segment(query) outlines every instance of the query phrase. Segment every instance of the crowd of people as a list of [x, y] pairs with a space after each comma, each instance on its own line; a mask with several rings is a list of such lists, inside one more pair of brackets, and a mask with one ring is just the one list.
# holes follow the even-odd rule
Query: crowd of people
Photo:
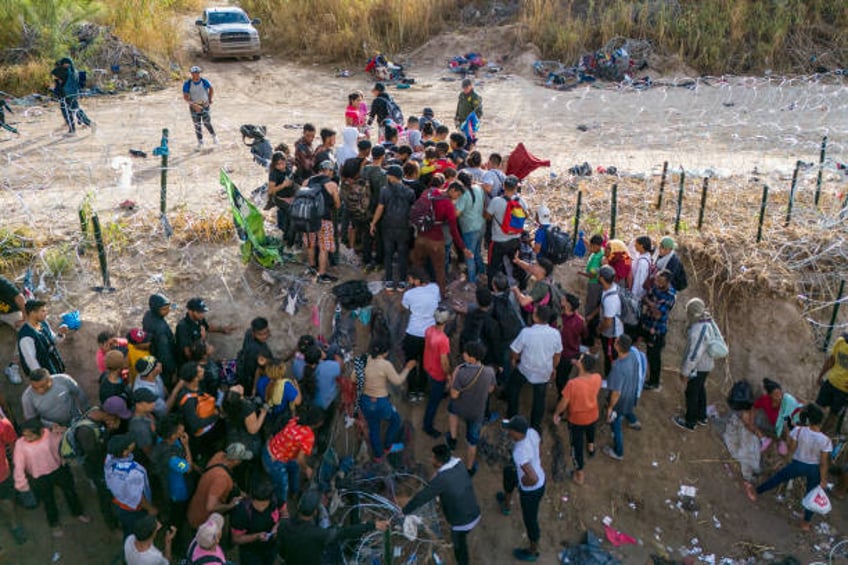
[[[411, 406], [425, 401], [423, 420], [412, 425], [432, 438], [433, 475], [424, 489], [402, 505], [397, 517], [410, 515], [437, 497], [449, 526], [456, 563], [470, 563], [468, 535], [483, 519], [473, 479], [478, 471], [477, 449], [485, 424], [500, 419], [512, 443], [511, 463], [503, 471], [503, 488], [495, 494], [501, 514], [510, 515], [516, 489], [528, 545], [513, 550], [514, 559], [533, 562], [540, 558], [540, 507], [547, 481], [540, 450], [545, 420], [567, 424], [575, 484], [586, 483], [586, 462], [599, 450], [613, 462], [625, 459], [625, 426], [634, 433], [643, 428], [637, 414], [643, 393], [662, 389], [663, 355], [673, 307], [689, 283], [673, 237], [638, 236], [631, 243], [594, 233], [578, 245], [587, 249], [584, 292], [563, 288], [555, 279], [551, 212], [545, 204], [532, 211], [521, 195], [522, 179], [505, 173], [507, 158], [492, 152], [484, 162], [474, 135], [483, 115], [482, 98], [467, 78], [459, 94], [453, 132], [428, 109], [406, 120], [382, 83], [375, 84], [370, 108], [360, 92], [350, 94], [340, 147], [334, 130], [306, 124], [291, 153], [283, 143], [270, 161], [268, 199], [289, 246], [301, 246], [320, 283], [334, 282], [333, 256], [341, 242], [358, 252], [366, 273], [383, 270], [384, 289], [409, 316], [402, 337], [374, 332], [367, 351], [350, 365], [337, 346], [305, 334], [287, 355], [273, 342], [267, 318], [252, 318], [236, 359], [220, 364], [209, 340], [210, 333], [232, 333], [237, 327], [210, 323], [207, 302], [198, 296], [186, 302], [185, 315], [171, 328], [172, 301], [162, 293], [152, 294], [141, 323], [121, 335], [106, 331], [97, 336], [98, 397], [92, 400], [66, 370], [60, 348], [69, 328], [48, 323], [48, 305], [0, 277], [0, 319], [17, 331], [17, 351], [6, 373], [12, 385], [25, 384], [18, 417], [1, 402], [0, 445], [14, 449], [11, 464], [0, 454], [0, 507], [18, 544], [28, 539], [12, 499], [25, 497], [41, 502], [54, 537], [63, 535], [54, 491], [61, 488], [71, 514], [82, 523], [91, 522], [68, 464], [77, 460], [94, 485], [103, 522], [123, 533], [123, 557], [129, 565], [167, 563], [184, 557], [188, 563], [224, 563], [236, 555], [240, 564], [337, 562], [340, 542], [394, 526], [388, 521], [334, 526], [321, 517], [327, 494], [315, 488], [315, 455], [325, 450], [346, 383], [352, 380], [372, 459], [381, 464], [405, 448], [397, 390]], [[826, 481], [830, 441], [821, 431], [825, 419], [821, 408], [809, 403], [798, 417], [799, 402], [770, 380], [765, 394], [741, 421], [755, 434], [786, 442], [795, 459], [760, 487], [745, 486], [750, 499], [792, 477], [805, 476], [809, 490]], [[686, 345], [678, 365], [685, 384], [685, 411], [671, 422], [689, 433], [709, 424], [705, 384], [717, 358], [727, 356], [727, 347], [703, 299], [686, 301]], [[848, 336], [841, 336], [823, 369], [818, 403], [834, 417], [843, 410], [848, 392]], [[184, 87], [200, 145], [203, 125], [217, 142], [208, 114], [214, 90], [195, 67]], [[474, 297], [461, 319], [444, 304], [451, 278], [463, 278]], [[596, 431], [600, 422], [610, 423], [610, 444], [600, 446]], [[529, 411], [519, 401], [525, 384], [532, 390]], [[400, 341], [403, 359], [390, 355]], [[447, 397], [447, 416], [438, 409]]]

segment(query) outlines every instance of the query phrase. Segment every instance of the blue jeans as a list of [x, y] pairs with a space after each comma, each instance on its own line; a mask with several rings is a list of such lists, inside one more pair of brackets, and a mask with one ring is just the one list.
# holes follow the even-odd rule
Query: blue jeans
[[278, 461], [272, 458], [266, 446], [262, 451], [262, 457], [263, 467], [270, 477], [271, 481], [274, 486], [277, 500], [282, 502], [287, 501], [289, 492], [297, 492], [299, 489], [299, 479], [300, 469], [296, 460], [285, 462]]
[[635, 415], [631, 412], [624, 414], [618, 414], [611, 424], [613, 439], [613, 450], [618, 457], [623, 457], [623, 439], [622, 428], [623, 420], [626, 419], [630, 424], [634, 424], [638, 421]]
[[476, 283], [478, 273], [485, 272], [485, 266], [483, 261], [481, 252], [482, 230], [477, 230], [479, 231], [462, 233], [462, 237], [465, 247], [473, 252], [474, 256], [470, 259], [466, 258], [467, 275], [469, 283]]
[[438, 381], [430, 377], [430, 391], [423, 422], [423, 428], [425, 432], [433, 431], [433, 422], [440, 403], [444, 395], [446, 381]]
[[382, 457], [384, 453], [384, 444], [381, 437], [381, 427], [383, 420], [388, 421], [388, 427], [386, 433], [386, 445], [396, 441], [401, 425], [401, 418], [387, 396], [375, 399], [364, 395], [360, 399], [360, 407], [368, 425], [369, 437], [373, 453], [373, 457], [378, 458]]
[[[806, 487], [805, 494], [808, 493], [821, 483], [820, 468], [820, 464], [810, 464], [801, 462], [793, 459], [790, 463], [782, 468], [778, 472], [756, 488], [757, 494], [761, 494], [776, 487], [785, 482], [797, 477], [804, 477], [806, 480]], [[810, 510], [804, 509], [804, 521], [810, 522], [813, 514]]]

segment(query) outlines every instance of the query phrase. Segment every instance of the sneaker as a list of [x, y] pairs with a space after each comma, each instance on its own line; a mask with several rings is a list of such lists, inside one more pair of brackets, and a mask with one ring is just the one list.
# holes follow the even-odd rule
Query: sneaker
[[506, 501], [506, 496], [504, 492], [501, 491], [496, 493], [496, 498], [500, 511], [503, 515], [508, 516], [511, 514], [511, 510], [509, 506]]
[[385, 450], [385, 454], [391, 454], [398, 453], [404, 450], [405, 446], [403, 443], [399, 442], [395, 443], [393, 443], [390, 447]]
[[219, 140], [216, 134], [215, 136], [214, 134], [213, 139], [213, 143], [215, 146], [219, 146], [220, 145]]
[[395, 285], [396, 291], [397, 289], [400, 293], [401, 292], [405, 291], [407, 287], [407, 283], [405, 282], [400, 282]]
[[688, 424], [685, 419], [678, 416], [672, 417], [672, 422], [679, 427], [685, 430], [690, 431], [694, 431], [695, 425]]
[[202, 151], [203, 147], [203, 142], [201, 141], [199, 142], [198, 142], [195, 148], [195, 152], [199, 152]]
[[616, 454], [614, 450], [610, 447], [609, 446], [605, 446], [602, 450], [604, 454], [613, 459], [619, 461], [623, 460], [623, 456]]
[[476, 474], [478, 470], [478, 463], [475, 461], [474, 465], [470, 468], [467, 468], [467, 472], [469, 473], [469, 477], [473, 478]]
[[642, 387], [644, 391], [650, 391], [659, 392], [662, 390], [662, 386], [658, 384], [646, 384]]
[[699, 426], [706, 426], [709, 424], [709, 420], [705, 418], [704, 419], [700, 419], [695, 423]]
[[396, 283], [392, 281], [387, 281], [385, 282], [384, 283], [384, 289], [385, 291], [390, 293], [395, 291], [396, 287]]
[[636, 420], [638, 421], [632, 422], [633, 423], [628, 422], [628, 427], [633, 430], [638, 431], [642, 429], [642, 425], [640, 421]]
[[451, 451], [455, 451], [457, 447], [457, 439], [453, 438], [450, 434], [450, 432], [445, 432], [444, 436], [445, 438], [446, 445], [448, 446]]
[[328, 284], [334, 282], [333, 278], [326, 274], [319, 274], [316, 279], [316, 283], [317, 282], [321, 284]]
[[536, 562], [539, 557], [539, 552], [532, 552], [531, 550], [524, 548], [518, 548], [513, 550], [513, 556], [516, 560], [526, 562]]
[[20, 374], [20, 370], [18, 364], [10, 363], [4, 371], [10, 383], [14, 385], [21, 384], [22, 382], [22, 378]]
[[434, 428], [433, 428], [429, 430], [424, 430], [427, 435], [434, 439], [438, 439], [442, 436], [441, 432]]

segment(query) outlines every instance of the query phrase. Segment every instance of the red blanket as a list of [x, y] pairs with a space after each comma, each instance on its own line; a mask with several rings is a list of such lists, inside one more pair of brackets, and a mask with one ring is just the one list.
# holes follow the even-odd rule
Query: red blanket
[[550, 167], [550, 161], [540, 159], [529, 153], [523, 143], [519, 143], [509, 156], [506, 169], [506, 175], [514, 175], [520, 179], [523, 179], [532, 172], [538, 168], [543, 167]]

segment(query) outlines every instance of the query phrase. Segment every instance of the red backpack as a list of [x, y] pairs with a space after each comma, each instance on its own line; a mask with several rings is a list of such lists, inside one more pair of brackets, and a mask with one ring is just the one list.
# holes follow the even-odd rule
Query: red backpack
[[438, 200], [443, 200], [447, 197], [434, 193], [434, 189], [429, 189], [423, 193], [412, 205], [409, 212], [409, 223], [414, 230], [416, 236], [431, 229], [442, 222], [437, 221], [435, 217], [434, 202]]
[[511, 235], [518, 235], [523, 233], [527, 215], [518, 195], [507, 199], [507, 205], [501, 222], [500, 227], [504, 234]]

